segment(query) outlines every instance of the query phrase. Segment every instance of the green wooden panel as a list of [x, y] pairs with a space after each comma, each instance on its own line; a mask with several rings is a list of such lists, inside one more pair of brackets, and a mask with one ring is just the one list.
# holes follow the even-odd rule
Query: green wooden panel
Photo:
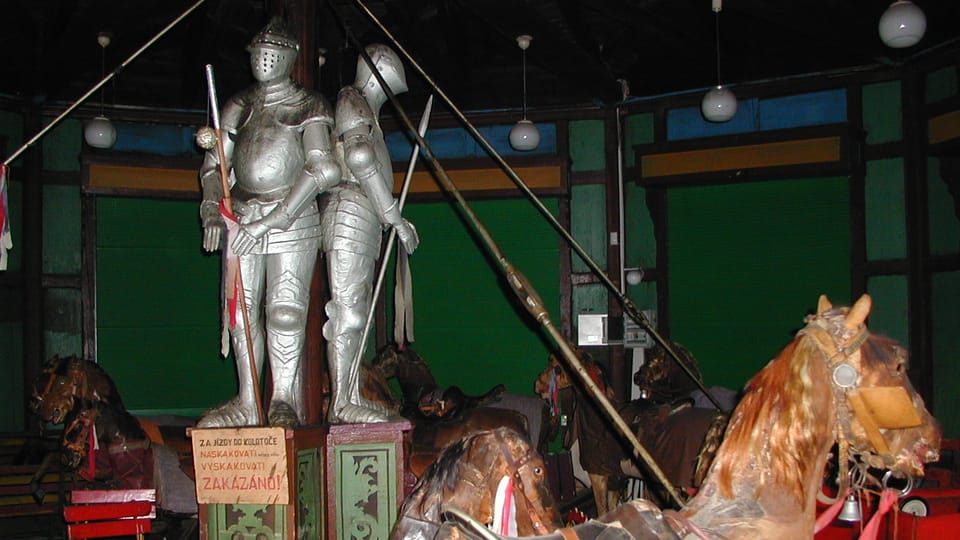
[[[406, 206], [404, 213], [417, 227], [421, 237], [421, 245], [410, 259], [413, 282], [416, 341], [411, 345], [429, 364], [440, 385], [460, 385], [468, 393], [484, 392], [497, 383], [504, 383], [510, 392], [532, 394], [533, 383], [549, 354], [549, 338], [518, 301], [484, 247], [448, 203], [416, 203]], [[559, 325], [559, 238], [556, 232], [526, 200], [488, 200], [471, 203], [471, 207], [485, 225], [509, 261], [526, 276], [545, 304], [555, 325]], [[543, 202], [552, 212], [557, 213], [557, 199], [548, 199]]]
[[230, 504], [208, 504], [207, 509], [207, 533], [206, 537], [210, 540], [284, 540], [295, 537], [295, 531], [290, 531], [289, 537], [286, 530], [286, 505]]
[[571, 162], [571, 170], [575, 172], [586, 171], [599, 171], [605, 169], [604, 134], [604, 124], [602, 120], [578, 120], [569, 122], [569, 150]]
[[957, 352], [960, 348], [960, 312], [957, 308], [960, 303], [960, 272], [937, 273], [932, 276], [932, 338], [933, 390], [934, 394], [932, 406], [933, 414], [941, 422], [945, 437], [954, 438], [960, 437], [960, 394], [957, 383], [960, 379], [960, 362], [957, 357]]
[[[21, 114], [7, 111], [0, 111], [0, 136], [4, 136], [8, 138], [7, 148], [4, 155], [11, 155], [21, 145], [24, 138], [23, 131], [23, 119]], [[18, 164], [14, 161], [13, 165]]]
[[906, 214], [903, 189], [903, 161], [899, 158], [891, 159], [868, 161], [866, 169], [865, 194], [865, 230], [867, 259], [871, 261], [902, 258], [906, 256]]
[[930, 158], [927, 166], [928, 176], [928, 194], [929, 252], [933, 255], [955, 255], [960, 253], [960, 221], [957, 216], [955, 201], [940, 173], [940, 159]]
[[656, 266], [656, 239], [654, 233], [653, 222], [646, 203], [646, 189], [628, 181], [624, 187], [624, 242], [624, 261], [625, 267], [633, 267], [650, 268]]
[[850, 255], [848, 221], [848, 184], [845, 178], [821, 178], [671, 189], [669, 195], [670, 325], [672, 338], [689, 348], [700, 362], [706, 384], [739, 388], [785, 346], [802, 325], [804, 316], [815, 307], [820, 294], [825, 293], [837, 304], [849, 303]]
[[588, 284], [573, 287], [572, 294], [572, 309], [575, 316], [582, 313], [586, 313], [603, 314], [608, 312], [608, 290], [604, 285], [598, 284]]
[[235, 394], [236, 378], [232, 360], [225, 360], [219, 357], [220, 335], [220, 255], [204, 255], [200, 247], [201, 237], [196, 202], [136, 199], [98, 198], [97, 203], [97, 360], [115, 380], [128, 408], [139, 410], [190, 409], [202, 410]]
[[74, 355], [82, 356], [83, 352], [82, 346], [81, 293], [78, 289], [66, 289], [50, 288], [44, 290], [44, 307], [43, 311], [44, 323], [44, 359], [49, 359], [56, 355], [63, 357]]
[[863, 101], [863, 124], [866, 131], [866, 144], [876, 144], [897, 141], [902, 139], [901, 100], [901, 85], [899, 81], [891, 81], [864, 85], [862, 95]]
[[867, 291], [871, 296], [873, 304], [868, 323], [872, 332], [889, 336], [902, 342], [905, 346], [909, 346], [908, 309], [908, 289], [906, 275], [889, 275], [887, 276], [871, 276], [867, 282]]
[[26, 400], [23, 382], [23, 355], [22, 344], [23, 328], [21, 322], [21, 315], [23, 307], [21, 291], [17, 289], [0, 288], [0, 372], [5, 375], [0, 378], [0, 394], [3, 405], [0, 409], [0, 432], [18, 432], [24, 429], [25, 404]]
[[397, 517], [398, 510], [396, 506], [397, 492], [403, 487], [398, 485], [398, 479], [402, 477], [397, 468], [397, 449], [393, 443], [378, 443], [352, 444], [338, 445], [333, 449], [334, 457], [333, 469], [335, 476], [336, 515], [328, 518], [335, 524], [338, 539], [347, 540], [376, 539], [387, 538]]
[[925, 88], [926, 93], [925, 100], [926, 104], [933, 104], [958, 95], [960, 92], [960, 83], [958, 83], [958, 69], [957, 65], [949, 65], [945, 67], [931, 72], [927, 74]]
[[[601, 269], [605, 269], [607, 264], [607, 252], [606, 191], [605, 186], [598, 184], [572, 186], [571, 191], [570, 214], [570, 232], [587, 254]], [[571, 255], [571, 268], [574, 273], [589, 272], [589, 266], [575, 253]]]
[[78, 225], [81, 221], [80, 186], [56, 185], [48, 185], [43, 187], [43, 269], [44, 273], [79, 274], [81, 270], [81, 230]]
[[43, 152], [44, 169], [50, 171], [79, 171], [82, 142], [82, 123], [78, 120], [68, 119], [61, 122], [41, 138]]
[[631, 115], [626, 117], [624, 123], [624, 137], [625, 141], [624, 150], [624, 162], [626, 167], [631, 167], [635, 165], [636, 161], [633, 146], [642, 144], [646, 144], [654, 142], [654, 126], [655, 118], [652, 113], [645, 113]]

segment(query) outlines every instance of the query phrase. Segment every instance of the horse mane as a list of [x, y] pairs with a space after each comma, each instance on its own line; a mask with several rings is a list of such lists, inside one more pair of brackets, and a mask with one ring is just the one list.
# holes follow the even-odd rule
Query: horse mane
[[757, 469], [761, 480], [754, 488], [754, 497], [758, 496], [765, 483], [783, 486], [803, 504], [805, 474], [817, 456], [824, 432], [832, 435], [833, 423], [824, 419], [833, 417], [830, 411], [832, 404], [830, 385], [826, 380], [826, 365], [820, 358], [821, 354], [813, 339], [801, 336], [789, 344], [771, 361], [747, 383], [743, 397], [732, 415], [723, 444], [715, 459], [714, 467], [721, 495], [732, 499], [734, 487], [734, 477], [737, 471]]

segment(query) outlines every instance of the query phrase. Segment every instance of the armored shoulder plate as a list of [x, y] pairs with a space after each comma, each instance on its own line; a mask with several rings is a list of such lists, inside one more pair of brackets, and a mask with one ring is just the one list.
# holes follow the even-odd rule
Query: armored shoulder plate
[[314, 122], [319, 122], [333, 126], [334, 120], [331, 107], [325, 97], [318, 92], [307, 90], [299, 87], [290, 97], [277, 106], [277, 119], [280, 124], [295, 128], [299, 128]]
[[364, 125], [374, 126], [376, 123], [376, 117], [366, 100], [358, 90], [350, 85], [342, 89], [338, 96], [336, 111], [336, 120], [335, 135], [338, 137], [354, 128]]

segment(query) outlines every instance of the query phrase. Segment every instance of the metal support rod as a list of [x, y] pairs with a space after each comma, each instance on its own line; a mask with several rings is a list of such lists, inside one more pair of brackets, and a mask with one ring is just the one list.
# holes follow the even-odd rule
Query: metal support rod
[[[613, 406], [607, 397], [601, 392], [583, 366], [565, 337], [555, 328], [543, 303], [524, 275], [511, 264], [483, 224], [470, 207], [437, 159], [428, 143], [415, 130], [411, 121], [378, 70], [373, 68], [372, 72], [382, 86], [408, 131], [413, 134], [425, 157], [431, 164], [441, 185], [456, 201], [460, 210], [464, 215], [493, 257], [498, 262], [505, 277], [525, 307], [544, 328], [557, 344], [568, 363], [579, 376], [581, 380], [621, 433], [633, 446], [635, 456], [641, 459], [668, 493], [677, 507], [682, 506], [683, 502], [676, 490], [665, 474]], [[372, 67], [373, 63], [361, 44], [355, 43], [367, 63]], [[348, 35], [352, 39], [356, 39], [353, 35]]]
[[[688, 365], [680, 358], [669, 341], [663, 338], [637, 306], [623, 293], [617, 287], [607, 275], [546, 207], [497, 151], [483, 136], [431, 77], [423, 69], [373, 13], [365, 5], [362, 0], [354, 0], [359, 7], [384, 34], [404, 57], [428, 83], [445, 102], [470, 133], [497, 163], [518, 188], [522, 191], [541, 214], [564, 239], [617, 300], [626, 314], [649, 333], [654, 339], [680, 366], [718, 410], [723, 410], [722, 406]], [[396, 98], [390, 93], [391, 100]]]
[[110, 80], [154, 43], [204, 2], [206, 0], [199, 0], [170, 23], [150, 40], [136, 51], [117, 67], [72, 104], [3, 162], [8, 165], [18, 157], [28, 148], [35, 143], [93, 94]]

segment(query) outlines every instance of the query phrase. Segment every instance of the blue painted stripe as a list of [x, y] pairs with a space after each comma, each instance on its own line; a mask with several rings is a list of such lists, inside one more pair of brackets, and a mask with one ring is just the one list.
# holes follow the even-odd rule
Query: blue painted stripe
[[[465, 128], [428, 129], [424, 138], [435, 156], [439, 159], [449, 159], [489, 157], [487, 153]], [[520, 152], [512, 149], [509, 144], [509, 135], [512, 125], [479, 126], [477, 129], [496, 151], [505, 157], [516, 155], [555, 155], [557, 151], [557, 135], [555, 123], [537, 123], [542, 138], [536, 150]], [[412, 152], [412, 141], [405, 132], [394, 132], [385, 136], [392, 161], [408, 161]]]

